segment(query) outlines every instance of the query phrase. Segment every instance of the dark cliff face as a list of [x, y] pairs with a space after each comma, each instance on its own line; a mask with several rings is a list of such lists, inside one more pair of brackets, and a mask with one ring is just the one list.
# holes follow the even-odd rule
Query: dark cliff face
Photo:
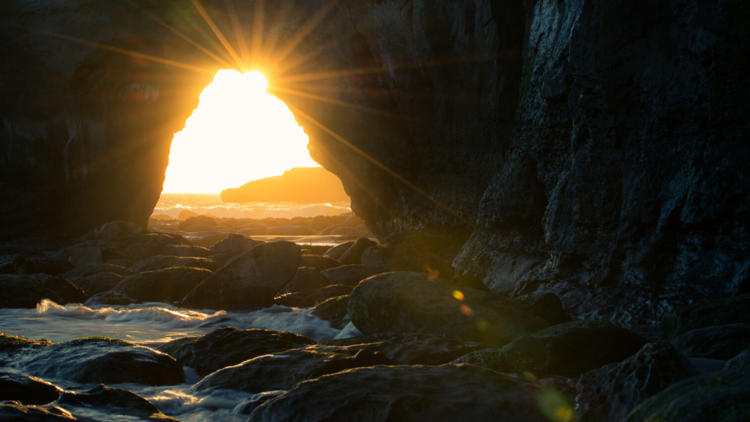
[[[376, 234], [405, 230], [449, 233], [470, 238], [455, 262], [458, 271], [476, 274], [495, 290], [522, 293], [556, 291], [576, 315], [614, 319], [624, 324], [647, 325], [670, 307], [698, 299], [750, 290], [748, 262], [748, 104], [749, 10], [740, 0], [583, 0], [285, 1], [265, 2], [263, 30], [259, 29], [256, 3], [216, 1], [201, 1], [212, 22], [246, 60], [266, 71], [278, 97], [286, 102], [310, 137], [311, 156], [341, 178], [355, 210]], [[66, 0], [52, 6], [14, 0], [1, 4], [0, 116], [4, 126], [0, 139], [2, 237], [9, 238], [44, 233], [79, 233], [93, 225], [119, 218], [144, 224], [160, 195], [172, 134], [181, 129], [216, 70], [237, 63], [194, 6], [145, 0], [116, 4], [99, 0]], [[249, 54], [244, 55], [237, 34], [248, 39]], [[262, 35], [262, 54], [252, 34]]]

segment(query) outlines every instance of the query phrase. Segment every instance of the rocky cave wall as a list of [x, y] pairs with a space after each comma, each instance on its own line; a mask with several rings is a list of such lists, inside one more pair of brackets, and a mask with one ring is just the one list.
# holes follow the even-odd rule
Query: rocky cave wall
[[[624, 325], [649, 325], [670, 308], [696, 299], [748, 292], [748, 122], [750, 11], [741, 0], [455, 0], [265, 1], [263, 30], [259, 30], [256, 2], [215, 1], [200, 2], [229, 42], [239, 48], [238, 39], [262, 34], [264, 49], [250, 53], [247, 61], [267, 71], [278, 97], [285, 101], [308, 133], [312, 157], [341, 178], [355, 208], [377, 235], [402, 230], [444, 233], [469, 239], [454, 263], [459, 272], [477, 274], [494, 290], [519, 294], [554, 291], [576, 315], [614, 318]], [[55, 233], [77, 234], [91, 226], [118, 218], [144, 224], [159, 197], [173, 132], [180, 130], [216, 69], [231, 67], [234, 60], [193, 5], [144, 0], [116, 4], [99, 0], [63, 0], [51, 5], [15, 0], [1, 4], [0, 116], [4, 126], [0, 139], [2, 237], [6, 238]], [[218, 57], [213, 58], [187, 40], [195, 41]], [[284, 48], [303, 34], [295, 50]]]

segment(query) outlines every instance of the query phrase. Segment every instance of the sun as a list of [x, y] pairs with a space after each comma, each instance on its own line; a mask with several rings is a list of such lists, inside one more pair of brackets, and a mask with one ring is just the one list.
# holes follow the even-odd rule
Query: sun
[[312, 159], [307, 148], [308, 138], [287, 106], [280, 100], [267, 92], [268, 81], [265, 75], [257, 70], [243, 73], [233, 70], [220, 70], [213, 81], [200, 95], [200, 104], [186, 123], [184, 130], [174, 135], [163, 193], [218, 193], [227, 188], [238, 187], [250, 181], [283, 174], [286, 170], [297, 167], [320, 167]]

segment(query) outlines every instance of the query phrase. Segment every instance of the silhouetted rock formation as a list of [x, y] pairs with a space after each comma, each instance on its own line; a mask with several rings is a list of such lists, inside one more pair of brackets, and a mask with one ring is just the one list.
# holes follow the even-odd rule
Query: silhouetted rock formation
[[340, 179], [336, 175], [321, 167], [316, 168], [295, 168], [284, 172], [282, 176], [271, 177], [249, 182], [241, 187], [223, 190], [221, 194], [222, 200], [226, 203], [275, 202], [321, 203], [332, 202], [347, 202], [351, 200], [345, 192]]

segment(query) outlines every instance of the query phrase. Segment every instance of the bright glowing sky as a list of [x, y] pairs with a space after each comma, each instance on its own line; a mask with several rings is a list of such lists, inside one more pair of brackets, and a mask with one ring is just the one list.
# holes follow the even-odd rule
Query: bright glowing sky
[[320, 167], [310, 157], [307, 148], [308, 138], [296, 121], [287, 106], [280, 100], [266, 92], [267, 82], [264, 76], [258, 72], [241, 73], [234, 70], [219, 70], [213, 82], [200, 94], [200, 104], [188, 120], [183, 131], [176, 133], [171, 147], [170, 160], [162, 193], [218, 193], [227, 188], [238, 187], [250, 181], [280, 175], [286, 170], [296, 167]]

